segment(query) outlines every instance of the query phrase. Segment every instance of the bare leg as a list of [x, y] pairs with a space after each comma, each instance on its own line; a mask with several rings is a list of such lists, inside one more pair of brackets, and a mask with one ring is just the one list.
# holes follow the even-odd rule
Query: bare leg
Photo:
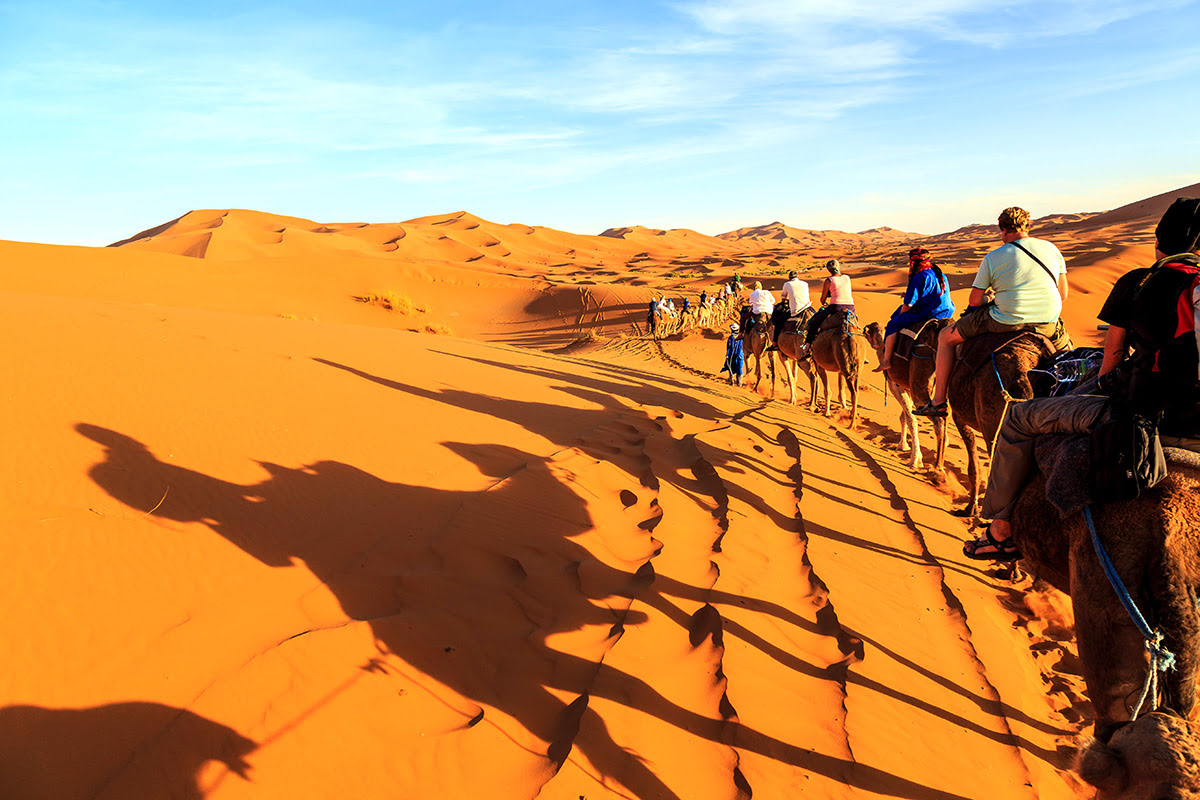
[[887, 336], [884, 341], [884, 347], [883, 352], [880, 358], [879, 365], [874, 371], [877, 372], [884, 372], [890, 369], [891, 365], [891, 359], [894, 352], [897, 334], [894, 333]]
[[934, 394], [931, 400], [932, 405], [937, 406], [945, 403], [948, 390], [947, 386], [949, 377], [954, 365], [955, 355], [955, 347], [964, 341], [963, 337], [958, 334], [956, 325], [951, 325], [940, 332], [939, 336], [936, 360]]

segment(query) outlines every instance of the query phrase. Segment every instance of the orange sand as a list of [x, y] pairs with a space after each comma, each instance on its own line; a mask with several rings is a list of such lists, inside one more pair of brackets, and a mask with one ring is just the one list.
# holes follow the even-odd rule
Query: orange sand
[[[956, 438], [941, 485], [910, 472], [895, 449], [895, 402], [885, 409], [876, 379], [865, 389], [859, 430], [714, 381], [723, 341], [699, 334], [657, 343], [635, 336], [651, 292], [695, 293], [737, 272], [777, 288], [786, 269], [811, 269], [832, 254], [847, 261], [864, 319], [888, 315], [903, 285], [903, 252], [916, 237], [884, 229], [858, 234], [752, 229], [715, 238], [684, 230], [618, 229], [596, 237], [486, 221], [461, 213], [388, 225], [324, 224], [248, 211], [197, 211], [108, 249], [0, 242], [8, 422], [4, 428], [2, 629], [9, 667], [0, 686], [0, 731], [9, 751], [0, 768], [0, 796], [72, 798], [603, 798], [862, 797], [947, 798], [1070, 798], [1082, 795], [1066, 768], [1071, 746], [1089, 722], [1065, 598], [1000, 582], [959, 553], [965, 524], [948, 513], [964, 458]], [[1072, 266], [1068, 324], [1079, 340], [1096, 341], [1094, 315], [1116, 275], [1149, 259], [1147, 235], [1169, 198], [1043, 223]], [[964, 292], [980, 255], [995, 244], [987, 227], [924, 238]]]

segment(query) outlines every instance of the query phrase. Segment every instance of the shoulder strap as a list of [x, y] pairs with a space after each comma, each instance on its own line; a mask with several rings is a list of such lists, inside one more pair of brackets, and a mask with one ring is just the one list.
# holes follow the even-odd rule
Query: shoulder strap
[[1011, 243], [1032, 259], [1050, 276], [1056, 287], [1058, 286], [1059, 281], [1057, 276], [1035, 255], [1019, 243], [1019, 240], [1015, 240]]

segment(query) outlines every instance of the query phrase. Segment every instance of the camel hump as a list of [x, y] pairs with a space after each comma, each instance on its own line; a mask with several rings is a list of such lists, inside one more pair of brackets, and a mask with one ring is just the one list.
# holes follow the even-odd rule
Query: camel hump
[[1002, 333], [984, 333], [966, 340], [960, 347], [958, 364], [966, 373], [972, 375], [987, 365], [990, 369], [990, 362], [993, 354], [1008, 349], [1020, 349], [1032, 354], [1034, 364], [1054, 354], [1055, 348], [1050, 339], [1033, 331], [1017, 331]]

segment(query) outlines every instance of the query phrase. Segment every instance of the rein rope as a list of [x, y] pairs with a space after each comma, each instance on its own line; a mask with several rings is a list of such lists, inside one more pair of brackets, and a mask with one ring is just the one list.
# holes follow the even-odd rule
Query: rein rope
[[1000, 389], [1002, 396], [1005, 400], [1000, 420], [992, 439], [989, 450], [989, 460], [994, 463], [995, 451], [1000, 432], [1006, 420], [1010, 407], [1015, 403], [1025, 402], [1024, 400], [1013, 397], [1008, 391], [1004, 384], [1003, 380], [996, 363], [995, 354], [994, 350], [991, 355], [991, 361]]
[[1119, 599], [1144, 639], [1150, 662], [1147, 677], [1136, 705], [1131, 713], [1131, 722], [1136, 720], [1147, 697], [1151, 698], [1151, 712], [1158, 707], [1158, 674], [1174, 669], [1176, 656], [1163, 645], [1163, 633], [1158, 630], [1152, 630], [1127, 591], [1099, 538], [1091, 513], [1091, 506], [1085, 506], [1083, 510], [1085, 520], [1096, 552], [1107, 576]]

